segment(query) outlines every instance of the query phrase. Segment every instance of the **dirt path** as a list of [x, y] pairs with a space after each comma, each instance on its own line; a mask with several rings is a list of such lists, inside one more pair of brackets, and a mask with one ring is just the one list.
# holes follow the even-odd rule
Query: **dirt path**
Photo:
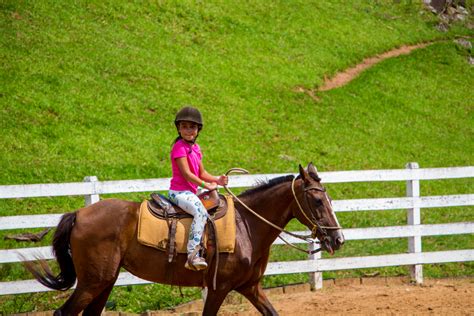
[[414, 45], [405, 45], [399, 48], [396, 48], [381, 54], [371, 57], [365, 59], [360, 63], [353, 67], [338, 73], [333, 78], [325, 78], [324, 83], [320, 87], [313, 89], [308, 89], [301, 86], [295, 87], [294, 91], [297, 92], [305, 93], [316, 101], [320, 101], [317, 95], [317, 92], [331, 90], [345, 85], [358, 76], [364, 70], [388, 58], [396, 57], [401, 55], [408, 54], [413, 50], [423, 48], [434, 43], [435, 42], [429, 42], [427, 43], [422, 43]]
[[403, 46], [375, 56], [365, 59], [360, 63], [355, 66], [337, 74], [332, 78], [326, 79], [323, 85], [316, 90], [319, 91], [325, 91], [340, 87], [346, 84], [352, 80], [356, 77], [363, 71], [379, 62], [389, 58], [396, 57], [402, 55], [408, 54], [412, 51], [416, 49], [423, 48], [433, 43], [422, 43], [420, 44], [407, 46]]
[[[309, 291], [309, 285], [289, 287], [284, 291], [274, 289], [268, 292], [269, 297], [280, 315], [357, 315], [393, 314], [399, 315], [474, 315], [474, 278], [427, 280], [423, 286], [410, 285], [406, 280], [398, 279], [387, 280], [378, 278], [376, 279], [364, 279], [338, 280], [335, 284], [325, 283], [324, 290], [313, 292]], [[219, 315], [223, 316], [232, 315], [260, 315], [255, 308], [246, 302], [240, 302], [241, 296], [233, 295], [227, 303], [221, 307]], [[173, 312], [148, 313], [148, 315], [199, 315], [202, 307], [202, 302], [194, 302], [180, 307]]]

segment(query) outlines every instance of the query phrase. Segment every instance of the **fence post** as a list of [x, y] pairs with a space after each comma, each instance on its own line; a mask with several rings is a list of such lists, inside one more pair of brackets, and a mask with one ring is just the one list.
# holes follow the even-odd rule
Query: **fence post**
[[[421, 221], [420, 208], [418, 207], [418, 203], [413, 202], [413, 207], [407, 210], [407, 225], [420, 225]], [[406, 184], [406, 193], [408, 197], [418, 198], [420, 195], [420, 181], [415, 179], [416, 180], [408, 180]], [[421, 236], [414, 236], [408, 238], [408, 251], [411, 253], [422, 253], [422, 245]], [[410, 267], [410, 275], [412, 279], [418, 284], [423, 284], [423, 269], [422, 265], [414, 265]], [[418, 163], [412, 162], [406, 165], [406, 169], [418, 169], [419, 167]]]
[[[310, 273], [309, 274], [309, 279], [310, 287], [311, 291], [314, 291], [318, 289], [322, 289], [323, 287], [323, 276], [322, 272], [312, 272]], [[314, 265], [317, 266], [317, 260], [321, 258], [321, 252], [317, 252], [317, 253], [309, 255], [309, 260], [314, 260]], [[310, 243], [309, 246], [309, 250], [312, 251], [316, 249], [318, 244], [314, 243]]]
[[[85, 195], [85, 206], [86, 206], [90, 205], [99, 201], [100, 199], [98, 194], [93, 194], [89, 195]], [[85, 178], [84, 176], [83, 182], [89, 182], [93, 183], [98, 181], [98, 178], [95, 176], [86, 176]]]
[[[89, 195], [86, 195], [84, 196], [85, 200], [85, 206], [86, 206], [90, 205], [99, 201], [100, 199], [98, 194], [93, 194]], [[85, 178], [84, 176], [83, 182], [89, 182], [93, 183], [98, 181], [98, 178], [95, 176], [86, 176]], [[106, 307], [104, 306], [103, 310], [102, 310], [100, 315], [105, 315], [106, 311]]]

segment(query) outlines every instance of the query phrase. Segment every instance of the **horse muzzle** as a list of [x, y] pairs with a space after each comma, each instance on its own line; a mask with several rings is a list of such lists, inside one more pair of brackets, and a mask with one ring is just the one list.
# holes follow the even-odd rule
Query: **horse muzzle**
[[344, 244], [345, 240], [344, 236], [340, 230], [339, 229], [334, 231], [329, 235], [324, 236], [324, 237], [321, 241], [321, 248], [325, 250], [332, 255], [333, 255], [336, 250], [340, 249], [343, 244]]

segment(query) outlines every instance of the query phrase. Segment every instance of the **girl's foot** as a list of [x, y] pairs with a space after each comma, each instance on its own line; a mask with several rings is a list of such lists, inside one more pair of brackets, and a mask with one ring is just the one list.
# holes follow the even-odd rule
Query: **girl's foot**
[[203, 258], [196, 256], [192, 259], [189, 256], [185, 266], [185, 268], [196, 271], [198, 271], [206, 269], [208, 266], [204, 258]]

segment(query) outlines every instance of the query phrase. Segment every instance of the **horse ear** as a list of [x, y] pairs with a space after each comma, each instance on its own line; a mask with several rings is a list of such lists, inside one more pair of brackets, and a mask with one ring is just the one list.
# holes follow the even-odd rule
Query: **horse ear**
[[307, 169], [309, 173], [313, 173], [314, 175], [318, 176], [317, 169], [313, 164], [311, 161], [308, 165]]
[[308, 174], [301, 165], [300, 163], [299, 168], [299, 172], [301, 177], [305, 182], [308, 177]]

